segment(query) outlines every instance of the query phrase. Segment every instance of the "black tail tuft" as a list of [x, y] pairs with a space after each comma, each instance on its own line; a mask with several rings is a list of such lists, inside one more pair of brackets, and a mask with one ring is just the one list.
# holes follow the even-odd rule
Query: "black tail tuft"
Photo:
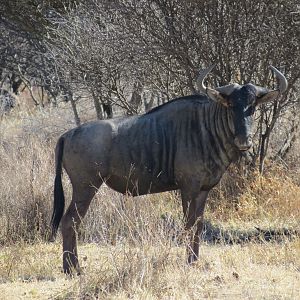
[[62, 162], [64, 143], [64, 139], [61, 137], [58, 141], [56, 148], [55, 158], [56, 164], [56, 173], [54, 185], [54, 203], [53, 212], [51, 220], [52, 234], [52, 240], [54, 240], [56, 236], [59, 225], [60, 222], [64, 213], [64, 209], [65, 203], [64, 193], [62, 183]]

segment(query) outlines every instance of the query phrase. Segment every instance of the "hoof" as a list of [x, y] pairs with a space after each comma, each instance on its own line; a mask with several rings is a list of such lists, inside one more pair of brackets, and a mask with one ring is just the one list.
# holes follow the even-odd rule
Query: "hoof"
[[187, 264], [192, 266], [196, 264], [198, 260], [198, 257], [195, 255], [191, 255], [188, 257]]
[[66, 275], [71, 277], [78, 276], [82, 275], [83, 273], [82, 269], [79, 267], [73, 268], [75, 267], [66, 267], [68, 268], [63, 268], [63, 273]]
[[53, 243], [51, 242], [55, 242], [56, 236], [56, 234], [51, 234], [48, 238], [48, 242]]

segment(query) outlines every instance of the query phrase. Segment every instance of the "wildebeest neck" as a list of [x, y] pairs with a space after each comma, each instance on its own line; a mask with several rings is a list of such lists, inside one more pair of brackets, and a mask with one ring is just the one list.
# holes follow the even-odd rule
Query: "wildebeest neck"
[[179, 149], [183, 148], [186, 155], [192, 157], [200, 163], [206, 164], [207, 162], [211, 162], [222, 169], [227, 167], [232, 161], [236, 160], [238, 156], [238, 152], [234, 144], [234, 129], [230, 113], [227, 108], [221, 105], [203, 98], [198, 98], [200, 99], [184, 100], [181, 104], [179, 101], [178, 105], [182, 107], [176, 117], [175, 127], [177, 125], [177, 132], [176, 137], [181, 137], [178, 141], [180, 144]]

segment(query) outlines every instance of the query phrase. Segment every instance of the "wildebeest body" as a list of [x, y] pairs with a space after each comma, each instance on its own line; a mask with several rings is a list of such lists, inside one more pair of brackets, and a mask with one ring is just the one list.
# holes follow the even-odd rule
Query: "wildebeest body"
[[[134, 195], [141, 195], [178, 189], [197, 180], [203, 189], [209, 190], [216, 184], [230, 163], [238, 157], [238, 152], [233, 142], [233, 134], [229, 126], [227, 110], [218, 104], [209, 102], [205, 96], [198, 95], [180, 98], [157, 109], [141, 116], [100, 121], [89, 123], [72, 130], [64, 135], [63, 139], [65, 139], [64, 152], [69, 154], [64, 156], [63, 163], [72, 181], [72, 174], [82, 177], [81, 182], [85, 181], [94, 183], [104, 180], [108, 186], [122, 193], [130, 193]], [[81, 174], [84, 169], [88, 174]]]
[[124, 194], [130, 192], [133, 196], [180, 189], [186, 230], [190, 233], [190, 242], [188, 246], [188, 262], [192, 262], [198, 259], [200, 235], [203, 227], [203, 214], [208, 193], [218, 182], [230, 163], [238, 158], [241, 152], [250, 149], [252, 142], [251, 136], [253, 114], [256, 106], [274, 99], [287, 88], [286, 79], [278, 70], [272, 67], [280, 81], [280, 89], [272, 91], [249, 84], [242, 86], [235, 84], [214, 89], [206, 88], [203, 83], [203, 75], [200, 88], [204, 94], [182, 97], [171, 101], [143, 115], [88, 123], [70, 131], [61, 136], [56, 147], [56, 172], [54, 194], [54, 207], [52, 219], [54, 237], [64, 212], [64, 198], [61, 175], [63, 165], [70, 178], [73, 189], [72, 201], [62, 221], [63, 249], [63, 261], [64, 271], [68, 273], [74, 268], [79, 269], [76, 241], [76, 231], [89, 206], [92, 199], [98, 189], [104, 182], [113, 189]]

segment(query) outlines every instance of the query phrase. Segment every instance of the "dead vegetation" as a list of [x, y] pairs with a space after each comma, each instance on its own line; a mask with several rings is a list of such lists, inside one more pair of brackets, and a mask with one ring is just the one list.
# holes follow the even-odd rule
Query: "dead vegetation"
[[184, 249], [180, 247], [171, 247], [165, 242], [156, 246], [140, 244], [137, 248], [127, 243], [111, 246], [92, 243], [88, 244], [83, 244], [79, 247], [80, 255], [84, 258], [82, 263], [85, 272], [81, 277], [67, 278], [62, 274], [60, 267], [60, 247], [56, 244], [37, 243], [33, 245], [18, 244], [1, 250], [1, 281], [0, 286], [3, 299], [152, 299], [296, 299], [299, 294], [299, 266], [300, 262], [299, 251], [299, 239], [291, 242], [255, 244], [250, 243], [243, 246], [239, 245], [225, 246], [204, 244], [201, 248], [202, 258], [196, 265], [189, 267], [184, 263]]
[[[57, 109], [35, 113], [35, 118], [7, 116], [1, 124], [0, 169], [0, 266], [0, 288], [3, 299], [193, 299], [298, 299], [300, 283], [300, 222], [300, 190], [296, 171], [292, 172], [282, 166], [268, 163], [264, 176], [255, 171], [241, 176], [238, 166], [233, 166], [211, 194], [206, 212], [206, 228], [201, 249], [201, 258], [196, 265], [189, 267], [185, 264], [185, 235], [182, 229], [182, 216], [181, 205], [177, 193], [168, 193], [137, 197], [124, 197], [103, 186], [97, 194], [79, 232], [81, 266], [85, 269], [81, 277], [67, 278], [61, 272], [61, 239], [54, 243], [48, 243], [49, 221], [52, 207], [53, 171], [53, 151], [59, 123], [62, 132], [67, 126], [67, 110], [62, 118]], [[64, 175], [64, 187], [68, 199], [70, 199], [70, 184]]]
[[[298, 299], [300, 292], [300, 251], [299, 100], [299, 5], [296, 0], [276, 1], [233, 1], [225, 0], [203, 1], [123, 1], [89, 0], [43, 1], [12, 0], [1, 3], [0, 36], [0, 88], [14, 93], [20, 105], [0, 102], [11, 111], [0, 114], [0, 299]], [[84, 269], [84, 275], [68, 279], [61, 271], [61, 239], [54, 243], [48, 242], [49, 224], [52, 207], [54, 146], [59, 135], [68, 129], [87, 121], [119, 113], [120, 108], [129, 115], [165, 102], [175, 97], [196, 92], [195, 79], [199, 70], [215, 63], [214, 81], [210, 77], [207, 86], [216, 86], [235, 82], [243, 84], [250, 81], [269, 88], [276, 84], [269, 71], [270, 64], [279, 68], [288, 77], [289, 91], [278, 100], [261, 108], [257, 113], [254, 147], [250, 154], [251, 165], [245, 169], [233, 165], [210, 195], [205, 215], [206, 221], [200, 260], [191, 268], [185, 264], [185, 235], [182, 229], [182, 208], [176, 192], [134, 198], [122, 196], [103, 186], [97, 194], [78, 234], [80, 262]], [[63, 176], [66, 198], [70, 201], [71, 189], [67, 176]], [[19, 84], [28, 85], [24, 91]]]

